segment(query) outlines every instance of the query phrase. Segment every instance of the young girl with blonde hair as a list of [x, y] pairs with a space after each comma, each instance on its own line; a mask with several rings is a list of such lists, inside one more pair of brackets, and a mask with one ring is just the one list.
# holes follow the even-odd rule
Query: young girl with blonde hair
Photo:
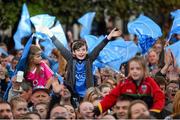
[[136, 56], [129, 61], [128, 66], [129, 77], [126, 79], [120, 82], [109, 94], [104, 97], [102, 101], [98, 104], [98, 107], [94, 109], [95, 116], [106, 111], [114, 105], [115, 105], [117, 98], [122, 95], [123, 96], [127, 96], [133, 99], [133, 100], [138, 99], [140, 99], [147, 103], [152, 114], [160, 113], [163, 108], [164, 108], [165, 100], [165, 96], [160, 88], [154, 80], [153, 78], [149, 77], [148, 78], [148, 74], [145, 60], [142, 57]]

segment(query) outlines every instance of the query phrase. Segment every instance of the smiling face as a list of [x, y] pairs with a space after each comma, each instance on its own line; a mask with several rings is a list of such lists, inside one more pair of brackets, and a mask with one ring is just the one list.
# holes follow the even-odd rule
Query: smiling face
[[129, 65], [129, 74], [132, 78], [134, 80], [142, 80], [144, 76], [144, 70], [142, 66], [137, 62], [135, 61], [131, 61]]
[[70, 119], [76, 119], [76, 114], [74, 108], [70, 105], [65, 105], [63, 106], [67, 109], [68, 113]]
[[83, 102], [82, 104], [81, 102], [80, 109], [80, 114], [82, 115], [83, 119], [92, 119], [93, 117], [93, 111], [94, 107], [92, 103], [88, 102]]
[[131, 107], [131, 117], [132, 119], [136, 119], [141, 115], [149, 116], [150, 113], [149, 112], [147, 108], [144, 104], [140, 103], [137, 103], [132, 106]]
[[18, 102], [14, 105], [13, 110], [12, 108], [14, 118], [20, 118], [24, 116], [28, 111], [27, 102]]
[[73, 56], [80, 60], [83, 60], [86, 56], [88, 52], [87, 50], [87, 48], [88, 50], [87, 45], [85, 40], [77, 40], [73, 41], [73, 42], [71, 46], [73, 55]]
[[87, 54], [87, 49], [85, 45], [81, 47], [80, 48], [73, 51], [73, 55], [78, 59], [81, 60], [85, 59], [85, 58]]

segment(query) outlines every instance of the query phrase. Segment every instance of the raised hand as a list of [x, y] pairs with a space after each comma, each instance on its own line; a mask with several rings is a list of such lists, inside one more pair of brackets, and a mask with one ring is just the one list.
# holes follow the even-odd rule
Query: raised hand
[[53, 82], [52, 83], [52, 89], [55, 94], [60, 94], [60, 92], [64, 89], [64, 85], [60, 84], [59, 85], [58, 78], [54, 78]]
[[174, 57], [170, 54], [172, 54], [170, 49], [169, 48], [167, 52], [165, 52], [165, 64], [169, 66], [169, 65], [173, 63], [173, 58], [171, 57]]
[[118, 28], [114, 28], [109, 34], [107, 37], [108, 40], [111, 40], [111, 38], [116, 37], [118, 37], [122, 35], [122, 31], [117, 29]]

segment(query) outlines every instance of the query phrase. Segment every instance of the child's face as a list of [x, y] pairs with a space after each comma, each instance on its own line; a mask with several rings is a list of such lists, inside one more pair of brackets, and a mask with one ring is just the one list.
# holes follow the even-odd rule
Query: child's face
[[85, 45], [83, 46], [78, 49], [74, 51], [73, 50], [73, 55], [80, 60], [86, 59], [85, 58], [87, 54], [87, 49]]
[[14, 106], [13, 113], [14, 117], [17, 118], [23, 117], [28, 111], [27, 104], [26, 102], [19, 102]]
[[35, 64], [39, 64], [42, 59], [41, 55], [41, 51], [40, 51], [34, 55], [33, 61]]
[[102, 94], [104, 98], [107, 94], [110, 94], [108, 93], [112, 90], [111, 89], [110, 87], [104, 87], [102, 90]]
[[139, 80], [143, 79], [144, 75], [144, 71], [142, 67], [139, 63], [135, 61], [131, 61], [129, 65], [129, 74], [132, 78], [134, 80]]

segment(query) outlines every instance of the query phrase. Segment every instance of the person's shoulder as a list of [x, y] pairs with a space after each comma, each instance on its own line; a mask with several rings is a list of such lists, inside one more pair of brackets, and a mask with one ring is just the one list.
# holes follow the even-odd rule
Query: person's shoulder
[[150, 77], [152, 76], [149, 76], [145, 77], [145, 80], [150, 81], [154, 81], [154, 78]]
[[128, 84], [133, 82], [134, 81], [130, 78], [127, 78], [123, 80], [120, 82], [123, 84]]

